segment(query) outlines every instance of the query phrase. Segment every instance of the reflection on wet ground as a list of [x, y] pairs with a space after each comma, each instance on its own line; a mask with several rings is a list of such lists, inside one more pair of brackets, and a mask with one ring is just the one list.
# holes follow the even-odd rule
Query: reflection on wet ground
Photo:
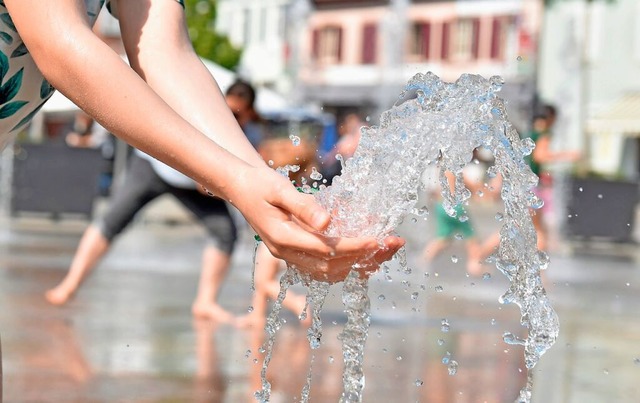
[[[63, 308], [49, 307], [42, 293], [60, 279], [70, 260], [84, 225], [21, 219], [0, 227], [0, 324], [4, 372], [4, 398], [6, 402], [249, 402], [260, 381], [262, 330], [242, 330], [191, 319], [190, 306], [196, 290], [203, 237], [200, 229], [192, 226], [137, 225], [124, 235], [72, 303]], [[502, 333], [524, 334], [517, 307], [500, 305], [496, 299], [507, 289], [507, 281], [488, 265], [489, 278], [469, 278], [465, 273], [463, 245], [455, 245], [429, 265], [416, 258], [432, 232], [425, 223], [405, 223], [401, 232], [407, 237], [412, 274], [401, 273], [395, 263], [390, 265], [388, 278], [380, 273], [371, 280], [372, 324], [365, 355], [366, 384], [364, 402], [512, 402], [525, 381], [522, 348], [503, 343]], [[574, 257], [555, 255], [544, 281], [561, 319], [560, 340], [542, 359], [535, 370], [534, 402], [636, 402], [640, 393], [640, 271], [633, 260], [578, 251]], [[291, 314], [278, 336], [274, 357], [269, 368], [273, 402], [297, 402], [314, 354], [311, 402], [338, 401], [341, 392], [342, 350], [337, 338], [345, 320], [340, 299], [340, 287], [335, 287], [324, 308], [323, 347], [310, 353], [305, 332]], [[232, 270], [220, 297], [224, 306], [238, 314], [246, 313], [250, 302], [251, 243], [248, 235], [234, 257]], [[451, 376], [443, 358], [459, 362], [457, 373]], [[449, 330], [443, 329], [442, 319], [449, 323]], [[453, 264], [451, 254], [462, 257]]]

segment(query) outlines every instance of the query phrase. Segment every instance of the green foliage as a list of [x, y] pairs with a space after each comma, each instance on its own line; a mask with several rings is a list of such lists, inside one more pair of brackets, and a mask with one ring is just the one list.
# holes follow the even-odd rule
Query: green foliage
[[185, 0], [185, 6], [187, 23], [192, 42], [195, 50], [198, 55], [229, 69], [234, 69], [239, 63], [242, 51], [232, 45], [227, 36], [215, 32], [216, 6], [216, 0]]

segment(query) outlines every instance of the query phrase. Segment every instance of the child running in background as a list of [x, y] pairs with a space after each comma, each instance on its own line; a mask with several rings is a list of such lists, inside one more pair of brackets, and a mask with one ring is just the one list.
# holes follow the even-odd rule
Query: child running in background
[[[431, 166], [424, 179], [432, 197], [437, 198], [434, 206], [435, 212], [435, 223], [436, 231], [434, 240], [427, 244], [423, 250], [422, 256], [426, 261], [430, 262], [447, 248], [455, 238], [464, 239], [467, 255], [466, 269], [468, 274], [472, 276], [478, 276], [482, 274], [482, 248], [474, 230], [471, 219], [463, 205], [454, 206], [456, 217], [449, 216], [445, 210], [437, 179], [439, 168]], [[484, 167], [480, 164], [470, 163], [464, 169], [463, 174], [465, 186], [475, 195], [483, 186]], [[453, 192], [455, 177], [451, 172], [446, 173], [451, 191]]]

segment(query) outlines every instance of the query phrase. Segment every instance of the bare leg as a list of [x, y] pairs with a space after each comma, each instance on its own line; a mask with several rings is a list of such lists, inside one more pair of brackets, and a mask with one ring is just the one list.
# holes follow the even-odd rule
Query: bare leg
[[500, 232], [496, 232], [487, 239], [481, 246], [480, 257], [480, 261], [485, 259], [495, 252], [500, 243]]
[[449, 244], [449, 240], [444, 238], [437, 238], [431, 242], [424, 248], [423, 253], [423, 258], [429, 262], [431, 261], [446, 248]]
[[202, 269], [198, 288], [198, 292], [192, 307], [192, 312], [195, 318], [213, 320], [226, 323], [233, 321], [233, 315], [222, 308], [217, 302], [217, 296], [221, 286], [226, 276], [230, 262], [230, 256], [223, 252], [212, 246], [207, 246], [203, 252]]
[[547, 246], [547, 231], [544, 222], [544, 218], [541, 210], [536, 210], [532, 212], [532, 218], [533, 224], [535, 228], [537, 237], [537, 248], [542, 251], [542, 250], [546, 250]]
[[57, 305], [63, 305], [72, 297], [91, 271], [108, 250], [110, 246], [109, 241], [105, 238], [97, 227], [90, 225], [84, 233], [73, 259], [69, 270], [62, 281], [55, 287], [46, 292], [45, 297], [50, 304]]
[[481, 260], [481, 248], [478, 241], [475, 237], [468, 240], [466, 245], [467, 251], [467, 273], [472, 276], [476, 277], [481, 275], [483, 270]]
[[[254, 293], [253, 304], [253, 312], [239, 319], [237, 324], [241, 327], [263, 327], [267, 313], [268, 300], [276, 301], [280, 290], [280, 286], [277, 277], [282, 261], [272, 256], [265, 246], [261, 245], [258, 249], [256, 261], [255, 276], [255, 285], [256, 289]], [[291, 311], [297, 316], [301, 314], [305, 308], [306, 302], [306, 297], [302, 295], [298, 295], [289, 290], [283, 302], [283, 306]], [[310, 315], [308, 314], [306, 319], [302, 323], [304, 326], [310, 324]]]

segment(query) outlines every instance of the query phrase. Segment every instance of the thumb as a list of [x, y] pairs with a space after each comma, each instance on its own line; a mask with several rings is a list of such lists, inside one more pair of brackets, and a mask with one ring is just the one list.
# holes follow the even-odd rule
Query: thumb
[[291, 214], [302, 223], [317, 231], [323, 231], [329, 225], [330, 219], [330, 215], [325, 209], [320, 206], [312, 195], [301, 193], [292, 187], [283, 193], [279, 201], [278, 205]]

